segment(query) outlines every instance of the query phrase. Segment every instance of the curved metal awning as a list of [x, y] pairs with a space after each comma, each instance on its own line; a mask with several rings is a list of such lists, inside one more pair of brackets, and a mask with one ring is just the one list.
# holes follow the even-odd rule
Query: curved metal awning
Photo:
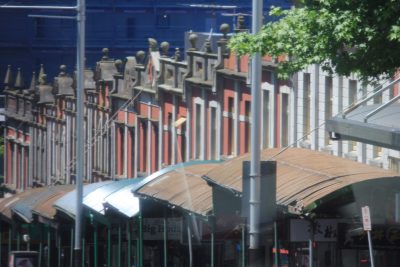
[[12, 212], [12, 208], [19, 202], [30, 196], [32, 194], [36, 194], [41, 192], [46, 189], [44, 188], [35, 188], [33, 189], [29, 189], [19, 193], [17, 193], [11, 196], [6, 198], [2, 198], [0, 201], [0, 214], [2, 219], [10, 223], [12, 223], [13, 222], [12, 217], [13, 213]]
[[56, 186], [43, 187], [38, 190], [29, 189], [25, 191], [30, 193], [24, 198], [19, 201], [11, 208], [12, 212], [18, 216], [24, 221], [28, 223], [33, 222], [33, 213], [39, 214], [49, 219], [53, 219], [55, 214], [55, 210], [52, 206], [47, 203], [54, 203], [54, 198], [62, 196], [73, 189], [73, 185], [58, 185]]
[[[57, 210], [67, 215], [71, 218], [74, 219], [76, 214], [77, 207], [76, 206], [76, 190], [73, 190], [65, 195], [54, 202], [53, 207]], [[89, 193], [94, 191], [99, 188], [107, 185], [113, 182], [114, 181], [105, 181], [103, 182], [88, 184], [83, 186], [83, 198], [85, 198]]]
[[[300, 211], [310, 208], [314, 208], [321, 203], [324, 198], [333, 193], [350, 185], [361, 182], [375, 179], [386, 178], [392, 178], [397, 179], [400, 183], [400, 178], [398, 174], [378, 168], [322, 153], [306, 149], [296, 148], [290, 148], [282, 152], [280, 149], [267, 149], [262, 151], [261, 156], [261, 160], [275, 160], [277, 163], [277, 204], [287, 206], [292, 206], [296, 208]], [[230, 188], [240, 193], [242, 192], [242, 161], [250, 161], [250, 155], [246, 154], [223, 163], [219, 166], [206, 173], [205, 177], [211, 182], [226, 187]]]
[[137, 195], [144, 197], [148, 197], [164, 203], [174, 208], [174, 207], [182, 209], [188, 212], [195, 213], [199, 215], [206, 216], [212, 209], [212, 188], [200, 177], [205, 173], [216, 167], [220, 161], [195, 161], [172, 166], [157, 173], [152, 177], [148, 179], [146, 183], [134, 192]]
[[111, 208], [116, 211], [130, 218], [134, 217], [139, 213], [140, 209], [139, 199], [133, 195], [132, 190], [136, 190], [139, 186], [143, 180], [142, 178], [137, 178], [129, 180], [131, 181], [123, 187], [104, 198], [104, 205], [107, 208]]
[[[350, 140], [362, 142], [387, 148], [400, 150], [400, 103], [395, 103], [381, 110], [373, 114], [377, 109], [381, 106], [378, 104], [361, 106], [349, 112], [344, 115], [340, 114], [326, 121], [326, 130], [331, 133], [332, 138], [342, 140]], [[367, 115], [374, 114], [370, 116]]]
[[[126, 179], [113, 182], [95, 189], [84, 197], [83, 202], [84, 205], [94, 211], [100, 214], [105, 215], [105, 207], [111, 207], [117, 210], [130, 217], [136, 215], [139, 211], [139, 207], [138, 202], [132, 194], [130, 190], [131, 190], [143, 179], [139, 178], [132, 179]], [[124, 192], [128, 191], [129, 195]]]

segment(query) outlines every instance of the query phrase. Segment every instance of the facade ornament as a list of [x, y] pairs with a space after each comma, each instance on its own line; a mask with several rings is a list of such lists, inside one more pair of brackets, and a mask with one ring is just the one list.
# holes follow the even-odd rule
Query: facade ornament
[[4, 81], [5, 88], [6, 90], [11, 88], [13, 77], [11, 65], [8, 65], [6, 75]]
[[170, 46], [168, 42], [165, 41], [161, 43], [160, 46], [162, 51], [162, 55], [163, 57], [167, 57], [168, 55], [169, 48]]
[[223, 39], [227, 40], [227, 38], [228, 40], [227, 35], [230, 30], [230, 28], [229, 24], [225, 23], [223, 23], [222, 25], [221, 23], [220, 30], [220, 31], [223, 35]]
[[205, 41], [204, 48], [206, 53], [212, 53], [211, 43], [210, 39], [206, 39]]
[[23, 89], [24, 85], [23, 77], [22, 76], [22, 72], [20, 68], [18, 68], [17, 74], [14, 86], [15, 88], [21, 90], [19, 89]]
[[177, 61], [181, 60], [180, 59], [180, 55], [181, 57], [180, 52], [179, 48], [175, 48], [174, 60]]
[[103, 48], [102, 51], [103, 56], [102, 56], [101, 60], [104, 61], [110, 60], [109, 59], [109, 49], [107, 48]]
[[137, 52], [136, 55], [136, 59], [139, 65], [140, 64], [144, 64], [145, 52], [142, 50], [141, 50]]
[[191, 33], [189, 36], [189, 42], [190, 42], [192, 47], [188, 50], [193, 50], [191, 51], [197, 50], [196, 45], [196, 43], [198, 39], [198, 35], [194, 33]]
[[150, 51], [157, 51], [157, 46], [158, 44], [156, 39], [152, 38], [148, 38], [149, 46]]

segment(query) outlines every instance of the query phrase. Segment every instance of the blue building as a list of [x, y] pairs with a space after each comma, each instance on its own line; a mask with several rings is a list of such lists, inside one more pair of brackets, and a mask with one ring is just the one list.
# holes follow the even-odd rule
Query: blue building
[[[118, 0], [87, 0], [86, 49], [87, 65], [93, 66], [103, 47], [109, 47], [112, 57], [121, 59], [147, 47], [146, 41], [148, 37], [156, 38], [159, 42], [168, 41], [172, 51], [177, 47], [183, 49], [184, 32], [191, 31], [217, 31], [220, 24], [224, 22], [230, 23], [233, 27], [235, 16], [231, 15], [240, 12], [250, 14], [252, 1], [248, 0], [197, 0], [191, 1], [169, 0], [146, 0], [140, 1]], [[76, 24], [74, 20], [60, 19], [35, 18], [28, 15], [73, 15], [67, 11], [29, 10], [0, 9], [0, 72], [3, 77], [8, 64], [12, 64], [14, 69], [21, 67], [26, 79], [30, 79], [32, 71], [38, 71], [40, 63], [46, 62], [46, 71], [51, 78], [58, 73], [58, 66], [65, 63], [71, 72], [75, 63], [75, 43]], [[1, 0], [0, 5], [75, 5], [76, 1], [57, 0], [57, 1], [42, 0], [30, 1], [32, 0], [8, 1]], [[269, 0], [264, 3], [266, 15], [271, 5], [289, 7], [292, 0]], [[250, 17], [246, 15], [246, 23], [250, 25]], [[4, 76], [1, 80], [2, 84]]]

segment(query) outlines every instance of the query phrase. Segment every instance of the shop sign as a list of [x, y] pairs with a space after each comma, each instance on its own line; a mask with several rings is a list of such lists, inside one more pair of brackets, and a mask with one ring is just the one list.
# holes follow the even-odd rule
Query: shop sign
[[337, 231], [338, 233], [337, 227], [338, 221], [335, 219], [320, 219], [314, 220], [313, 225], [309, 220], [296, 219], [292, 219], [290, 222], [290, 242], [305, 242], [311, 239], [318, 242], [337, 242]]
[[[372, 243], [374, 248], [383, 248], [400, 249], [400, 225], [375, 225], [371, 232]], [[367, 248], [368, 244], [367, 233], [364, 231], [357, 231], [354, 225], [348, 224], [339, 224], [339, 243], [340, 247], [345, 248]]]
[[[164, 218], [144, 218], [142, 223], [142, 227], [143, 235], [144, 240], [164, 240]], [[167, 240], [182, 240], [182, 218], [167, 218]]]

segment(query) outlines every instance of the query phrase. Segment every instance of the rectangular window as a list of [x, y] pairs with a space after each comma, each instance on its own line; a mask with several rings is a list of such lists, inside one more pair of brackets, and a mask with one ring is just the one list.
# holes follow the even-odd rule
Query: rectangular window
[[304, 73], [303, 88], [303, 134], [306, 135], [308, 140], [308, 135], [311, 129], [311, 120], [310, 116], [311, 114], [310, 110], [311, 106], [310, 107], [311, 101], [311, 85], [310, 74], [308, 73]]
[[234, 154], [234, 143], [235, 137], [234, 139], [235, 134], [234, 125], [234, 117], [233, 117], [235, 112], [234, 107], [234, 98], [232, 97], [228, 97], [228, 130], [227, 134], [228, 142], [228, 154], [232, 155], [233, 154]]
[[181, 126], [181, 140], [180, 151], [180, 155], [178, 159], [182, 162], [186, 161], [186, 123], [183, 123]]
[[195, 149], [196, 147], [195, 154], [196, 152], [195, 157], [197, 159], [199, 159], [201, 155], [201, 146], [202, 148], [201, 141], [201, 131], [202, 127], [201, 118], [201, 106], [200, 104], [196, 104], [195, 107], [195, 120], [196, 118], [195, 126], [196, 124], [195, 133]]
[[172, 146], [173, 132], [175, 129], [172, 124], [173, 124], [172, 117], [172, 113], [168, 113], [168, 126], [167, 124], [168, 130], [168, 155], [167, 164], [169, 165], [173, 163], [172, 158], [173, 152], [172, 154], [173, 148]]
[[[325, 77], [325, 121], [326, 121], [332, 117], [333, 107], [333, 81], [332, 77]], [[327, 133], [325, 133], [325, 145], [328, 145], [332, 143], [331, 139], [329, 138], [329, 134]]]
[[245, 101], [245, 153], [249, 152], [250, 151], [251, 141], [251, 106], [250, 101]]
[[270, 92], [266, 90], [264, 90], [263, 93], [263, 140], [263, 148], [268, 148], [269, 146], [269, 142], [270, 136], [269, 132], [270, 128], [270, 103], [269, 94]]
[[[357, 101], [357, 81], [355, 80], [350, 80], [349, 83], [349, 106], [354, 105]], [[355, 141], [350, 141], [348, 142], [349, 146], [349, 151], [357, 151], [357, 142]]]
[[218, 134], [217, 127], [217, 111], [216, 107], [211, 107], [211, 119], [210, 124], [211, 132], [210, 141], [211, 159], [216, 159], [218, 158], [217, 153], [217, 132]]
[[281, 117], [282, 115], [281, 136], [281, 147], [285, 147], [289, 145], [289, 95], [284, 93], [283, 93], [281, 97], [282, 97], [282, 112]]

